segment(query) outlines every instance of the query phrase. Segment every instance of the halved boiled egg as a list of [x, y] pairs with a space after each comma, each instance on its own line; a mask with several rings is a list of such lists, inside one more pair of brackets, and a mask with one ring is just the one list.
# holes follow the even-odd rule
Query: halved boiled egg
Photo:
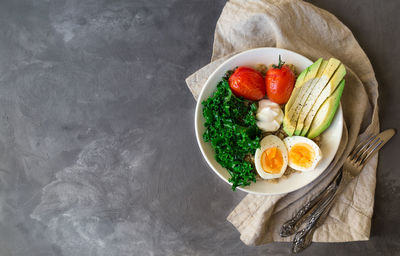
[[286, 148], [282, 140], [278, 137], [274, 135], [269, 135], [260, 140], [260, 148], [256, 150], [255, 157], [255, 166], [258, 173], [263, 179], [272, 179], [281, 177], [284, 173], [287, 167], [288, 160], [288, 156]]
[[320, 149], [316, 143], [309, 139], [305, 137], [299, 136], [294, 136], [290, 137], [285, 137], [284, 142], [288, 151], [288, 165], [292, 168], [299, 171], [307, 171], [314, 170], [318, 164], [322, 157], [322, 153]]

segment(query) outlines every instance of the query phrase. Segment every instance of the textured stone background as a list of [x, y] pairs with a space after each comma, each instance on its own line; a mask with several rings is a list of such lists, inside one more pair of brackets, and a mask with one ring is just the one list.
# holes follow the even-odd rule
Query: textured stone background
[[[240, 242], [238, 232], [224, 219], [245, 194], [238, 191], [234, 193], [206, 165], [202, 159], [195, 140], [193, 122], [195, 102], [184, 82], [184, 78], [208, 62], [211, 55], [214, 26], [225, 1], [123, 0], [54, 0], [50, 1], [2, 0], [0, 4], [0, 256], [63, 256], [188, 255], [286, 255], [289, 251], [289, 244], [274, 244], [258, 247], [246, 247]], [[313, 2], [337, 15], [352, 30], [374, 65], [380, 86], [380, 112], [383, 128], [400, 126], [398, 99], [400, 95], [398, 58], [400, 54], [399, 1], [389, 0], [382, 2], [377, 0], [351, 1], [319, 0]], [[400, 196], [399, 167], [395, 157], [399, 154], [400, 138], [399, 134], [385, 148], [380, 157], [375, 211], [371, 240], [367, 242], [332, 244], [314, 244], [303, 255], [394, 255], [399, 253], [400, 245]]]

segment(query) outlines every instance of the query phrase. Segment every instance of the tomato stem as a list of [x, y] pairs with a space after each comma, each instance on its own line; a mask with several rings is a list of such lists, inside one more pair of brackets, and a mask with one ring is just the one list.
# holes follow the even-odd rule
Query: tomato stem
[[279, 55], [279, 60], [278, 65], [274, 65], [273, 63], [272, 67], [275, 68], [279, 69], [286, 63], [281, 60], [281, 55]]

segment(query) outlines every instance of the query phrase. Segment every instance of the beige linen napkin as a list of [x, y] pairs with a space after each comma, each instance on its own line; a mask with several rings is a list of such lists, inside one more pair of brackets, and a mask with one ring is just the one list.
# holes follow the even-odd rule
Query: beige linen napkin
[[[248, 194], [230, 214], [227, 219], [234, 225], [241, 234], [241, 240], [248, 245], [257, 245], [277, 241], [288, 241], [293, 238], [280, 238], [279, 233], [280, 226], [293, 215], [305, 202], [309, 200], [325, 187], [337, 172], [356, 141], [358, 133], [378, 132], [379, 126], [377, 107], [378, 85], [370, 62], [349, 29], [333, 15], [306, 2], [295, 0], [252, 0], [248, 1], [232, 0], [227, 2], [217, 23], [215, 33], [212, 62], [186, 79], [187, 84], [196, 99], [209, 74], [233, 53], [256, 47], [278, 47], [298, 52], [314, 61], [321, 56], [326, 59], [333, 57], [340, 59], [347, 66], [346, 84], [341, 101], [344, 113], [345, 125], [341, 145], [335, 158], [329, 167], [317, 180], [305, 187], [289, 194], [272, 196], [263, 196]], [[322, 242], [337, 242], [363, 240], [369, 240], [375, 190], [377, 157], [373, 157], [360, 175], [346, 189], [335, 204], [326, 221], [314, 234], [313, 241]]]

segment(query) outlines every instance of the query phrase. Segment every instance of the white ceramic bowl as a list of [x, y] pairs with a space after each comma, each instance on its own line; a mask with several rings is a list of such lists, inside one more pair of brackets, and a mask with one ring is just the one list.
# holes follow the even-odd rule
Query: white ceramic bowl
[[[261, 63], [267, 65], [278, 63], [278, 56], [281, 55], [283, 61], [289, 64], [295, 64], [297, 74], [312, 64], [312, 61], [297, 53], [288, 50], [276, 48], [257, 48], [242, 52], [232, 57], [219, 66], [210, 76], [203, 87], [197, 102], [195, 117], [195, 130], [198, 143], [202, 153], [205, 159], [214, 172], [227, 183], [230, 176], [227, 170], [220, 165], [214, 158], [214, 150], [209, 143], [204, 142], [202, 136], [205, 131], [202, 102], [212, 95], [215, 90], [218, 83], [222, 78], [227, 70], [231, 70], [238, 66], [254, 66]], [[238, 189], [251, 193], [267, 195], [287, 193], [302, 188], [317, 178], [328, 166], [333, 159], [338, 149], [342, 134], [343, 120], [342, 108], [340, 106], [329, 128], [322, 133], [321, 144], [321, 149], [323, 157], [315, 170], [304, 173], [295, 173], [275, 184], [262, 180], [245, 187], [238, 187]]]

